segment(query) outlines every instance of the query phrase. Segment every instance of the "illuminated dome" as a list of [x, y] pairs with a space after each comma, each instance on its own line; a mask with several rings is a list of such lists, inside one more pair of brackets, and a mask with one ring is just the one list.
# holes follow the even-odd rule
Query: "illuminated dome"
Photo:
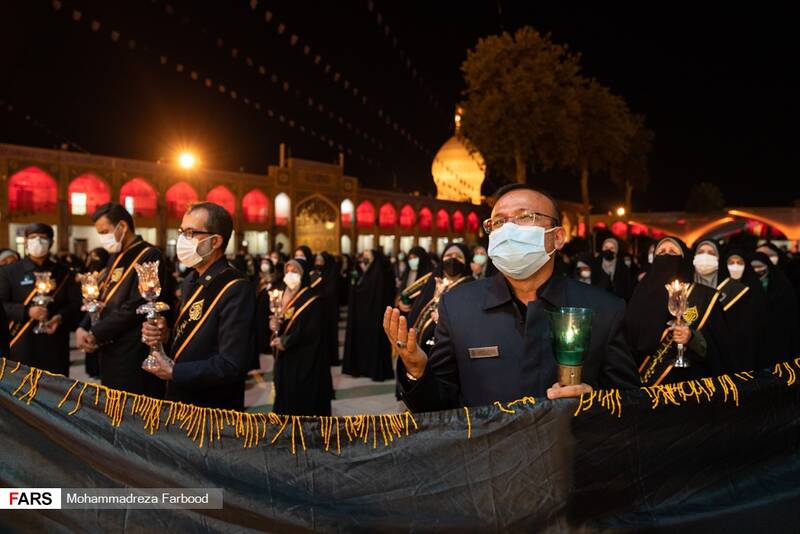
[[456, 135], [452, 137], [440, 148], [433, 161], [432, 168], [432, 175], [437, 188], [437, 199], [464, 202], [470, 202], [474, 204], [481, 204], [481, 187], [485, 177], [485, 165], [482, 155], [476, 151], [470, 153], [469, 141], [458, 135], [461, 117], [460, 109], [455, 116], [456, 130]]

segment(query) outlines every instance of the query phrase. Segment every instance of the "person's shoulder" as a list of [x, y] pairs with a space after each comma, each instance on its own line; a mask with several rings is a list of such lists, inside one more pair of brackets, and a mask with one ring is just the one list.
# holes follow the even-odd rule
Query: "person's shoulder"
[[625, 301], [605, 289], [569, 278], [563, 279], [567, 287], [567, 292], [581, 302], [585, 302], [587, 306], [595, 309], [613, 311], [625, 308]]
[[475, 280], [462, 283], [446, 292], [442, 298], [447, 300], [449, 306], [451, 302], [456, 305], [466, 302], [473, 303], [481, 295], [485, 295], [491, 283], [492, 277]]
[[143, 240], [141, 243], [143, 254], [143, 260], [150, 261], [157, 259], [162, 261], [165, 257], [163, 251], [159, 247], [149, 243], [149, 242]]

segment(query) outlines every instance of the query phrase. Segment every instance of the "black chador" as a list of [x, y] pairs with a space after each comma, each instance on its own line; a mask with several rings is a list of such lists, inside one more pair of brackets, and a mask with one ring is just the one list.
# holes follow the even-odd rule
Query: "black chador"
[[326, 252], [321, 252], [324, 263], [319, 270], [321, 283], [317, 288], [323, 306], [322, 317], [323, 327], [322, 331], [323, 349], [331, 366], [340, 364], [339, 349], [339, 312], [338, 299], [340, 279], [334, 258]]
[[[722, 308], [729, 333], [732, 337], [738, 360], [743, 370], [753, 370], [759, 367], [759, 352], [763, 344], [758, 337], [764, 332], [767, 313], [766, 297], [759, 287], [752, 287], [745, 282], [753, 278], [749, 272], [738, 280], [731, 278], [727, 266], [727, 261], [721, 261], [719, 272], [720, 284], [716, 287], [720, 295], [718, 303]], [[746, 256], [741, 252], [732, 251], [726, 254], [726, 259], [734, 255], [744, 260]], [[747, 265], [751, 272], [751, 267]]]
[[256, 345], [254, 329], [255, 297], [252, 285], [241, 272], [229, 265], [224, 256], [210, 266], [202, 276], [193, 270], [185, 279], [182, 286], [182, 295], [177, 317], [170, 338], [169, 354], [175, 362], [172, 379], [167, 385], [166, 398], [173, 400], [208, 407], [240, 410], [244, 409], [244, 396], [246, 375], [255, 357]]
[[[65, 266], [46, 259], [40, 266], [29, 257], [25, 257], [23, 260], [0, 268], [0, 296], [8, 323], [10, 343], [9, 359], [19, 361], [24, 364], [60, 374], [69, 375], [69, 331], [74, 328], [80, 313], [80, 295], [72, 272]], [[33, 300], [36, 294], [36, 272], [49, 272], [56, 288], [49, 294], [52, 300], [47, 306], [49, 319], [61, 315], [61, 322], [53, 334], [34, 332], [37, 322], [29, 317], [28, 310], [34, 305]]]
[[351, 288], [343, 368], [343, 373], [353, 376], [366, 376], [378, 381], [394, 378], [391, 359], [391, 348], [382, 327], [382, 320], [385, 309], [394, 301], [395, 287], [394, 278], [390, 264], [380, 251], [374, 249], [373, 258], [360, 278]]
[[664, 238], [680, 244], [684, 256], [657, 255], [649, 272], [636, 288], [626, 311], [625, 323], [627, 335], [639, 372], [642, 383], [648, 386], [722, 374], [741, 370], [732, 340], [724, 320], [722, 307], [719, 303], [720, 294], [712, 288], [698, 284], [690, 284], [688, 305], [682, 321], [692, 329], [692, 336], [685, 348], [685, 356], [690, 362], [689, 368], [677, 368], [673, 366], [678, 348], [668, 330], [671, 317], [667, 307], [668, 295], [665, 285], [676, 279], [685, 282], [691, 281], [692, 273], [688, 250], [678, 238]]
[[758, 368], [772, 368], [776, 363], [793, 359], [800, 355], [800, 333], [797, 328], [798, 322], [798, 313], [797, 304], [791, 283], [779, 267], [772, 264], [768, 256], [763, 253], [755, 253], [751, 259], [751, 264], [755, 262], [762, 265], [762, 272], [756, 273], [757, 279], [755, 288], [750, 288], [761, 292], [765, 297], [767, 303], [764, 326], [759, 335], [759, 347]]
[[163, 256], [160, 250], [144, 241], [137, 235], [133, 243], [126, 249], [110, 256], [101, 290], [101, 300], [104, 304], [98, 322], [92, 326], [88, 313], [81, 325], [86, 330], [91, 330], [97, 341], [101, 383], [108, 387], [156, 397], [163, 397], [163, 381], [140, 368], [143, 361], [147, 356], [150, 350], [141, 340], [141, 326], [144, 316], [136, 313], [137, 308], [146, 302], [139, 292], [138, 276], [134, 267], [136, 263], [159, 261], [159, 278], [161, 285], [165, 288], [166, 268]]
[[283, 350], [276, 349], [274, 371], [275, 393], [274, 412], [280, 414], [303, 415], [331, 415], [332, 382], [329, 355], [324, 345], [324, 312], [325, 302], [318, 288], [311, 287], [311, 280], [308, 274], [308, 264], [300, 259], [288, 262], [298, 264], [303, 271], [300, 287], [294, 296], [285, 295], [287, 300], [283, 306], [282, 322], [278, 334]]

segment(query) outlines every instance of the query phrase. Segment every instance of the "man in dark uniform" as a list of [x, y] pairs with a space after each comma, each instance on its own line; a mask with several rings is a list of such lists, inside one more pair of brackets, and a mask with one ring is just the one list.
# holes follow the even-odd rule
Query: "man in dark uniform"
[[255, 289], [241, 272], [229, 265], [224, 253], [232, 233], [233, 223], [229, 213], [222, 206], [209, 202], [201, 202], [190, 207], [182, 221], [176, 248], [178, 259], [193, 270], [184, 280], [181, 290], [181, 300], [174, 327], [169, 331], [165, 320], [161, 319], [154, 325], [145, 323], [142, 328], [142, 339], [151, 346], [161, 340], [174, 362], [174, 366], [163, 360], [151, 373], [167, 382], [167, 399], [208, 407], [243, 410], [246, 375], [255, 356]]
[[[69, 332], [75, 325], [80, 313], [80, 295], [72, 272], [65, 266], [50, 259], [49, 254], [53, 239], [53, 230], [48, 224], [32, 223], [25, 228], [26, 255], [24, 259], [0, 269], [0, 296], [7, 319], [11, 321], [9, 325], [10, 341], [10, 359], [55, 373], [69, 375]], [[35, 304], [36, 288], [36, 272], [50, 272], [54, 287], [48, 294], [52, 300], [45, 307]], [[36, 328], [40, 321], [44, 326], [44, 332], [36, 334]]]
[[[554, 274], [554, 255], [565, 243], [565, 231], [560, 225], [560, 213], [554, 200], [524, 184], [513, 184], [498, 191], [491, 219], [485, 223], [490, 240], [489, 257], [500, 272], [488, 278], [465, 284], [444, 295], [439, 304], [439, 319], [435, 334], [436, 343], [429, 357], [416, 343], [416, 333], [396, 309], [387, 308], [384, 318], [384, 330], [403, 361], [407, 372], [398, 377], [404, 401], [414, 411], [430, 411], [511, 401], [525, 396], [574, 397], [597, 388], [635, 388], [639, 386], [635, 365], [622, 330], [625, 307], [624, 301], [599, 289]], [[559, 387], [547, 311], [569, 306], [593, 309], [591, 341], [583, 366], [583, 384]]]
[[[141, 339], [140, 326], [144, 319], [143, 315], [137, 314], [137, 308], [146, 302], [139, 292], [137, 272], [133, 265], [139, 263], [159, 261], [159, 279], [163, 289], [166, 285], [166, 268], [164, 258], [160, 250], [146, 242], [136, 233], [133, 218], [123, 206], [117, 203], [108, 203], [99, 207], [91, 217], [104, 247], [110, 254], [104, 280], [101, 289], [100, 299], [104, 304], [99, 320], [93, 326], [87, 313], [76, 333], [78, 348], [88, 353], [97, 351], [99, 356], [100, 376], [102, 384], [108, 387], [156, 397], [163, 397], [163, 384], [140, 368], [149, 351]], [[162, 298], [169, 298], [162, 291]]]

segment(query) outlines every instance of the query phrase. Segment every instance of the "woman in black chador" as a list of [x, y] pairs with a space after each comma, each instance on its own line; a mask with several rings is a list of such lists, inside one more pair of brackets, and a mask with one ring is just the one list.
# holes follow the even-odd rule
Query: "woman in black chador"
[[392, 304], [395, 291], [395, 281], [390, 263], [379, 250], [365, 250], [360, 261], [363, 273], [359, 279], [351, 286], [349, 304], [348, 321], [343, 366], [343, 373], [353, 376], [367, 376], [376, 382], [394, 378], [391, 361], [391, 348], [383, 331], [382, 322], [386, 307]]
[[758, 286], [766, 296], [767, 304], [765, 329], [759, 337], [762, 344], [758, 364], [758, 368], [772, 367], [775, 363], [793, 359], [799, 356], [798, 337], [798, 314], [797, 305], [791, 283], [778, 266], [774, 265], [769, 256], [762, 252], [756, 252], [751, 259], [751, 265], [759, 282]]
[[340, 365], [339, 352], [339, 310], [338, 299], [340, 282], [339, 269], [333, 256], [326, 252], [320, 252], [316, 258], [316, 268], [321, 278], [321, 284], [318, 288], [323, 304], [323, 349], [331, 366]]
[[278, 334], [271, 340], [271, 346], [275, 352], [274, 379], [276, 393], [273, 411], [280, 414], [303, 415], [331, 415], [332, 381], [329, 364], [322, 342], [322, 329], [323, 303], [310, 281], [310, 265], [301, 259], [293, 259], [286, 262], [284, 279], [285, 289], [281, 298], [281, 314], [270, 318], [270, 329], [278, 329]]
[[[719, 303], [719, 293], [714, 289], [700, 284], [692, 283], [693, 273], [691, 253], [680, 239], [673, 237], [665, 237], [656, 244], [654, 261], [648, 273], [637, 286], [627, 307], [625, 321], [627, 337], [635, 360], [639, 366], [640, 380], [647, 386], [717, 375], [741, 370]], [[665, 286], [675, 280], [690, 283], [687, 311], [683, 316], [683, 326], [675, 326], [671, 324], [672, 317], [668, 310], [668, 294]], [[685, 356], [691, 364], [689, 368], [678, 368], [673, 365], [678, 352], [677, 342], [685, 346]]]

